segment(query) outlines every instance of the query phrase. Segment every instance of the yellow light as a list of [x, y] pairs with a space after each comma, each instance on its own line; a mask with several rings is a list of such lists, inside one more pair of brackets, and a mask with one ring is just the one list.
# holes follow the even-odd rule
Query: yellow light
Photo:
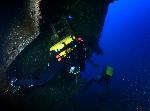
[[72, 37], [72, 35], [70, 35], [68, 36], [59, 42], [54, 45], [50, 48], [50, 51], [54, 51], [58, 52], [60, 50], [66, 45], [67, 45], [73, 41], [75, 40], [75, 36]]
[[59, 54], [61, 57], [67, 57], [65, 56], [69, 53], [74, 49], [71, 48], [69, 48], [63, 51]]

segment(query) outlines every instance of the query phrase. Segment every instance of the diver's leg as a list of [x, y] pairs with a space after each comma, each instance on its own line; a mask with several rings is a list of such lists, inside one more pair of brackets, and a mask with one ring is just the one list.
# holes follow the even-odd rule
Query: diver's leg
[[102, 76], [99, 80], [99, 83], [102, 83], [104, 86], [106, 94], [109, 94], [110, 92], [109, 81], [110, 83], [110, 78], [106, 76]]
[[110, 92], [110, 88], [108, 84], [107, 87], [108, 92]]
[[109, 80], [107, 80], [105, 84], [106, 90], [106, 94], [110, 94], [111, 90], [109, 86]]
[[86, 83], [84, 87], [84, 89], [88, 90], [90, 86], [91, 86], [93, 82], [99, 82], [97, 80], [93, 79], [92, 79]]

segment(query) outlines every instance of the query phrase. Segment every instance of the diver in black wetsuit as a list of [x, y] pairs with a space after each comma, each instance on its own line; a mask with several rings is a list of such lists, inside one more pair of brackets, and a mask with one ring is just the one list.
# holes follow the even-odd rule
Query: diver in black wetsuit
[[110, 91], [109, 83], [112, 78], [114, 71], [112, 67], [110, 66], [106, 66], [104, 69], [104, 70], [101, 77], [97, 77], [96, 79], [92, 79], [88, 82], [86, 84], [84, 87], [84, 89], [88, 89], [91, 85], [94, 81], [95, 82], [99, 84], [102, 83], [106, 88], [109, 93]]

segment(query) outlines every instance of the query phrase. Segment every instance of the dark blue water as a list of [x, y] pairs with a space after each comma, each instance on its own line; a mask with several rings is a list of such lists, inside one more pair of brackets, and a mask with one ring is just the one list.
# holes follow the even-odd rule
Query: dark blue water
[[108, 64], [114, 67], [115, 71], [115, 74], [110, 84], [111, 90], [111, 94], [106, 96], [104, 90], [101, 85], [97, 84], [92, 84], [88, 91], [79, 91], [76, 97], [77, 105], [79, 109], [83, 109], [101, 111], [150, 111], [150, 0], [120, 0], [110, 5], [101, 37], [100, 42], [99, 42], [104, 52], [104, 55], [100, 56], [93, 54], [93, 60], [101, 66], [98, 68], [93, 67], [91, 64], [87, 63], [86, 71], [81, 74], [86, 80], [90, 80], [92, 77], [96, 77], [96, 75], [100, 74], [104, 66]]

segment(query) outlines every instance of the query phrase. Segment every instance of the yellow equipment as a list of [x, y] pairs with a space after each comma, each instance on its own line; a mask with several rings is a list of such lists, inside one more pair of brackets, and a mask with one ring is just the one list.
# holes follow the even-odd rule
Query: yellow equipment
[[107, 66], [106, 69], [105, 74], [112, 77], [114, 72], [113, 68], [111, 66]]
[[62, 40], [51, 47], [50, 50], [51, 51], [59, 52], [64, 46], [69, 44], [70, 43], [75, 40], [75, 36], [70, 35], [68, 36]]

